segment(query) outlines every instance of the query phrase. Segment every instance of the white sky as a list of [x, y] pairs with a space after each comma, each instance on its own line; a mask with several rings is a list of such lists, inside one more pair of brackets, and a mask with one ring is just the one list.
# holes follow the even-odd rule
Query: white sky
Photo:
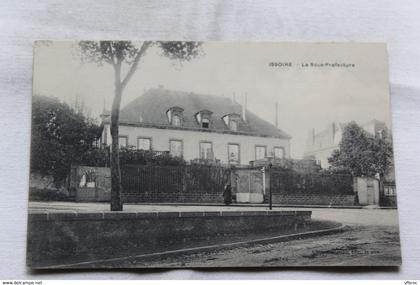
[[[124, 92], [122, 106], [143, 94], [144, 90], [162, 85], [167, 89], [179, 90], [230, 97], [235, 92], [237, 101], [242, 102], [242, 95], [248, 93], [248, 109], [268, 121], [274, 123], [275, 115], [275, 102], [279, 103], [279, 127], [292, 136], [291, 146], [293, 158], [300, 158], [303, 152], [308, 130], [313, 127], [318, 131], [324, 129], [330, 122], [347, 122], [351, 120], [361, 123], [374, 119], [385, 121], [390, 127], [390, 114], [387, 57], [386, 48], [381, 44], [353, 44], [241, 43], [206, 42], [203, 46], [205, 56], [182, 64], [162, 57], [156, 48], [149, 50]], [[54, 42], [48, 45], [36, 45], [34, 60], [34, 94], [56, 97], [73, 105], [76, 96], [83, 99], [87, 108], [91, 109], [93, 117], [98, 117], [103, 108], [105, 99], [106, 109], [110, 109], [113, 95], [113, 69], [108, 65], [98, 66], [92, 63], [81, 63], [76, 42]], [[350, 63], [355, 64], [355, 68], [302, 68], [300, 64], [312, 62]], [[284, 68], [269, 67], [268, 62], [292, 62], [293, 66]]]

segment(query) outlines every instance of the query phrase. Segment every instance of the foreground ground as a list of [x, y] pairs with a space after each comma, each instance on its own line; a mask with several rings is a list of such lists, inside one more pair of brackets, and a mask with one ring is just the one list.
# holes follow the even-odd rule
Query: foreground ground
[[[400, 251], [397, 209], [374, 209], [370, 208], [352, 209], [322, 208], [293, 208], [275, 207], [276, 210], [311, 210], [313, 220], [326, 220], [341, 223], [348, 226], [346, 230], [340, 233], [297, 240], [239, 247], [231, 249], [216, 250], [175, 255], [169, 257], [145, 260], [137, 257], [130, 257], [109, 261], [92, 262], [91, 266], [120, 267], [203, 267], [272, 266], [326, 266], [367, 265], [382, 266], [399, 264], [401, 259]], [[155, 205], [125, 205], [125, 211], [147, 212], [196, 211], [264, 211], [269, 210], [264, 206], [257, 207], [243, 206], [195, 206]], [[37, 212], [76, 211], [83, 212], [108, 211], [109, 205], [96, 203], [36, 202], [30, 202], [30, 212]]]
[[205, 267], [276, 266], [362, 266], [370, 265], [377, 266], [397, 265], [401, 260], [397, 227], [385, 226], [354, 226], [347, 230], [338, 234], [298, 240], [260, 245], [256, 245], [232, 249], [179, 255], [167, 258], [146, 261], [141, 258], [129, 258], [107, 262], [94, 263], [94, 266], [117, 267]]

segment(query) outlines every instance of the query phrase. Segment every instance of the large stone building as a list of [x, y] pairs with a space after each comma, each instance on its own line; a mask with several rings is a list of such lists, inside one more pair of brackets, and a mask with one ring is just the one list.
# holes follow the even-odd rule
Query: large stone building
[[[328, 162], [328, 158], [331, 157], [333, 151], [339, 149], [339, 145], [341, 141], [343, 131], [346, 124], [342, 123], [331, 123], [324, 130], [317, 132], [313, 129], [310, 130], [308, 136], [305, 149], [304, 156], [305, 159], [312, 159], [317, 161], [319, 165], [323, 168], [327, 168], [330, 166]], [[380, 121], [376, 120], [372, 120], [360, 126], [364, 129], [364, 130], [373, 135], [378, 136], [382, 136], [384, 131], [388, 131], [386, 124]]]
[[[260, 118], [235, 101], [221, 96], [213, 96], [167, 90], [163, 88], [156, 88], [150, 90], [127, 105], [120, 111], [119, 140], [120, 146], [133, 146], [138, 149], [158, 151], [168, 151], [174, 156], [179, 156], [188, 161], [196, 159], [205, 159], [216, 160], [226, 164], [241, 164], [248, 165], [250, 161], [258, 160], [267, 157], [290, 158], [290, 136], [272, 124]], [[109, 115], [103, 115], [103, 122], [104, 127], [101, 142], [107, 146], [111, 143]]]

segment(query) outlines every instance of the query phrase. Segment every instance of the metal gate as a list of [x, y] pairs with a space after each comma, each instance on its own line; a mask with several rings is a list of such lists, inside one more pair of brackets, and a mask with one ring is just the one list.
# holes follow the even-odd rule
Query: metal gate
[[263, 203], [264, 199], [265, 189], [265, 174], [259, 169], [248, 169], [235, 169], [233, 172], [233, 184], [236, 194], [236, 202], [241, 203]]

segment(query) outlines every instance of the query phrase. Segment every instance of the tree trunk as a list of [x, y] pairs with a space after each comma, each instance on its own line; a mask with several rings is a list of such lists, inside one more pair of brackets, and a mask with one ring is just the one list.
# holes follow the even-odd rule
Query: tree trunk
[[385, 175], [381, 173], [379, 175], [379, 184], [378, 182], [379, 190], [379, 205], [381, 206], [384, 199], [383, 200], [384, 194], [384, 185]]
[[119, 115], [121, 99], [122, 95], [123, 87], [121, 83], [120, 76], [121, 66], [116, 64], [115, 69], [115, 91], [111, 114], [111, 125], [110, 130], [112, 139], [111, 154], [111, 160], [110, 164], [111, 168], [111, 211], [123, 211], [123, 205], [121, 197], [122, 188], [121, 181], [121, 173], [119, 155]]
[[122, 190], [121, 179], [121, 173], [119, 155], [119, 116], [121, 100], [123, 91], [128, 82], [136, 70], [140, 59], [151, 43], [149, 42], [144, 42], [133, 61], [132, 65], [124, 79], [125, 80], [121, 80], [121, 66], [123, 61], [123, 57], [120, 53], [116, 53], [114, 58], [112, 60], [115, 76], [114, 81], [115, 91], [111, 114], [111, 125], [110, 129], [112, 141], [111, 154], [111, 161], [110, 165], [111, 169], [111, 211], [123, 211], [123, 205], [121, 195]]

